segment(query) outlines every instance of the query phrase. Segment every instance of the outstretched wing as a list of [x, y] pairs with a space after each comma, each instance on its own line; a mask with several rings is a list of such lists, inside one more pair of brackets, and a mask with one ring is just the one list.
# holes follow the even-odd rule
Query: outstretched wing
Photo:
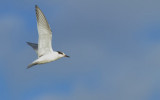
[[33, 48], [38, 55], [38, 44], [27, 42], [27, 44]]
[[37, 24], [39, 36], [38, 45], [38, 55], [39, 57], [47, 53], [52, 51], [52, 42], [51, 44], [52, 40], [52, 33], [49, 25], [44, 15], [38, 6], [36, 4], [35, 8], [36, 12]]

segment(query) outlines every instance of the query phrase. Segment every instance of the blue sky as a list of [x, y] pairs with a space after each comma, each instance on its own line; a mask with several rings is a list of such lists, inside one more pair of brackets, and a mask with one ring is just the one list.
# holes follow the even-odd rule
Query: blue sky
[[[160, 98], [160, 50], [160, 1], [156, 0], [33, 0], [6, 0], [0, 2], [0, 46], [1, 44], [0, 51], [0, 99], [3, 100], [159, 100]], [[27, 65], [37, 58], [35, 52], [25, 43], [28, 41], [37, 43], [38, 37], [36, 22], [35, 10], [34, 7], [37, 3], [45, 15], [50, 25], [53, 32], [53, 50], [62, 51], [72, 58], [64, 58], [47, 64], [36, 66], [30, 69], [26, 69]]]

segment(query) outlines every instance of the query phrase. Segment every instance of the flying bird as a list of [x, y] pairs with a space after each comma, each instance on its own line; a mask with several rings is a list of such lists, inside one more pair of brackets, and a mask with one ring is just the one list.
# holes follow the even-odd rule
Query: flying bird
[[39, 35], [38, 44], [34, 43], [27, 42], [27, 44], [33, 48], [37, 54], [38, 55], [38, 59], [37, 59], [27, 66], [27, 68], [29, 68], [35, 65], [47, 63], [57, 60], [63, 57], [69, 57], [69, 56], [62, 52], [58, 51], [54, 51], [52, 48], [52, 32], [50, 27], [48, 23], [46, 18], [40, 9], [36, 4], [35, 7], [36, 15], [37, 23], [38, 33]]

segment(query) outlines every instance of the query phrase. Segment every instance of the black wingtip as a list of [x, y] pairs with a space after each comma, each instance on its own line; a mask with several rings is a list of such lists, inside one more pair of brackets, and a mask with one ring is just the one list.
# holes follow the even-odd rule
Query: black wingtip
[[25, 42], [29, 45], [32, 43], [29, 42]]
[[35, 8], [38, 8], [37, 4], [36, 6], [35, 4]]
[[28, 65], [26, 69], [29, 69]]

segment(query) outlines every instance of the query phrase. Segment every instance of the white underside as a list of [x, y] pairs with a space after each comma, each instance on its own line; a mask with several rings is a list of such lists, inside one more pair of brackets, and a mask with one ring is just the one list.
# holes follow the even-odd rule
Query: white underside
[[40, 57], [32, 63], [42, 64], [54, 61], [60, 59], [62, 57], [58, 57], [60, 56], [56, 53], [58, 52], [53, 52], [46, 54]]

